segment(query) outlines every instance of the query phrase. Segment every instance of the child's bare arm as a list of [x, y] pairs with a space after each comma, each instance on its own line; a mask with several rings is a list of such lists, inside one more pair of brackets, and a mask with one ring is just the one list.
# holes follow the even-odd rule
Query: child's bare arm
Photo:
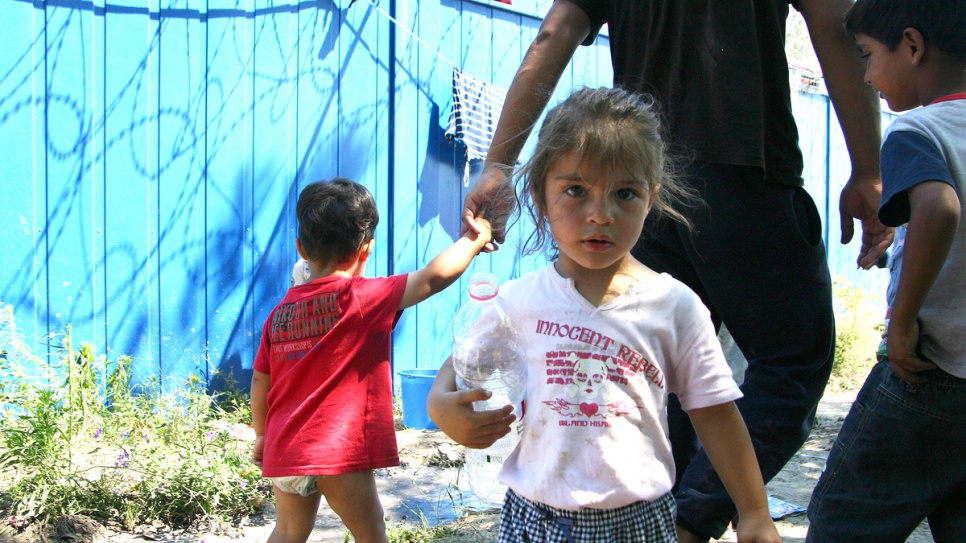
[[441, 291], [450, 285], [464, 273], [472, 260], [492, 238], [492, 234], [489, 222], [481, 219], [479, 223], [482, 231], [478, 234], [473, 231], [467, 232], [452, 245], [438, 255], [425, 267], [410, 273], [408, 277], [404, 295], [400, 304], [400, 310], [414, 305]]
[[737, 508], [740, 520], [737, 529], [739, 543], [779, 543], [781, 539], [770, 516], [764, 484], [749, 434], [739, 411], [733, 401], [719, 405], [691, 410], [688, 414], [704, 449]]
[[456, 375], [449, 358], [440, 369], [429, 394], [427, 402], [427, 409], [430, 417], [444, 433], [461, 445], [472, 448], [487, 448], [498, 439], [509, 433], [511, 424], [515, 418], [509, 405], [497, 410], [474, 412], [472, 402], [488, 399], [491, 393], [483, 389], [477, 389], [458, 391], [456, 385]]
[[887, 339], [888, 356], [892, 367], [899, 377], [912, 384], [923, 380], [916, 373], [935, 369], [935, 364], [919, 359], [916, 352], [919, 339], [919, 330], [917, 318], [925, 299], [946, 260], [961, 218], [961, 205], [956, 190], [945, 182], [931, 181], [918, 184], [909, 190], [910, 218], [907, 227], [899, 284], [892, 308]]
[[254, 370], [251, 385], [251, 406], [253, 427], [256, 437], [253, 454], [253, 461], [257, 466], [262, 466], [262, 455], [264, 448], [265, 420], [267, 413], [267, 395], [271, 387], [271, 379], [270, 375]]

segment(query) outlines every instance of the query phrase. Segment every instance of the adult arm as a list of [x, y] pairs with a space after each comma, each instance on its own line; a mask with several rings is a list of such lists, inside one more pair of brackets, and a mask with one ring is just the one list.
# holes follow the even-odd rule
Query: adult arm
[[946, 260], [961, 219], [961, 206], [956, 190], [947, 183], [928, 180], [909, 189], [910, 217], [907, 228], [899, 284], [892, 307], [887, 340], [887, 348], [890, 364], [898, 376], [912, 385], [924, 379], [916, 373], [936, 369], [935, 364], [918, 358], [917, 351], [920, 333], [917, 318], [926, 297]]
[[737, 508], [740, 521], [737, 528], [739, 543], [780, 543], [781, 539], [770, 515], [764, 483], [747, 428], [734, 402], [728, 402], [723, 404], [687, 411], [703, 448]]
[[472, 448], [486, 448], [510, 432], [510, 425], [516, 418], [512, 414], [513, 406], [507, 405], [500, 409], [474, 412], [472, 402], [488, 399], [492, 393], [481, 388], [462, 391], [458, 391], [456, 385], [456, 374], [452, 364], [452, 359], [448, 359], [439, 370], [429, 394], [427, 402], [427, 410], [430, 417], [442, 431], [459, 444]]
[[252, 421], [253, 427], [256, 437], [253, 454], [253, 463], [261, 468], [263, 459], [265, 428], [265, 423], [267, 412], [267, 395], [271, 387], [271, 379], [270, 375], [254, 370], [251, 384], [251, 403]]
[[870, 268], [892, 243], [894, 229], [885, 226], [879, 221], [877, 213], [881, 197], [881, 180], [879, 172], [879, 152], [881, 141], [881, 118], [878, 95], [872, 87], [864, 83], [864, 67], [853, 40], [845, 31], [843, 25], [844, 16], [853, 3], [853, 0], [799, 0], [799, 6], [824, 75], [830, 98], [842, 129], [852, 166], [852, 173], [841, 194], [839, 206], [842, 236], [840, 241], [845, 245], [853, 238], [855, 218], [862, 222], [862, 241], [857, 263], [864, 269]]
[[[530, 46], [509, 88], [481, 175], [465, 198], [463, 214], [463, 230], [481, 231], [475, 217], [487, 217], [494, 226], [494, 240], [500, 243], [504, 241], [503, 225], [515, 207], [514, 192], [510, 178], [514, 166], [533, 127], [545, 108], [564, 70], [570, 61], [576, 49], [587, 37], [591, 31], [589, 17], [575, 4], [567, 0], [556, 0], [543, 21], [536, 37]], [[487, 249], [494, 250], [496, 245], [487, 244]]]

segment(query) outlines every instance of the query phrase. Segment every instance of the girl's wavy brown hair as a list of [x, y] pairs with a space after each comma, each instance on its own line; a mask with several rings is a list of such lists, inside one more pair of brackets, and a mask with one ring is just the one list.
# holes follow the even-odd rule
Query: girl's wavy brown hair
[[584, 88], [579, 89], [549, 111], [539, 131], [536, 148], [531, 158], [516, 174], [520, 215], [526, 212], [535, 224], [535, 230], [523, 244], [523, 253], [530, 254], [545, 248], [555, 249], [547, 220], [545, 195], [547, 175], [559, 158], [566, 153], [576, 153], [585, 161], [604, 172], [616, 172], [637, 180], [653, 194], [652, 212], [658, 212], [689, 227], [691, 223], [680, 210], [697, 203], [693, 192], [676, 181], [675, 166], [663, 137], [659, 112], [654, 100], [647, 96], [616, 88]]

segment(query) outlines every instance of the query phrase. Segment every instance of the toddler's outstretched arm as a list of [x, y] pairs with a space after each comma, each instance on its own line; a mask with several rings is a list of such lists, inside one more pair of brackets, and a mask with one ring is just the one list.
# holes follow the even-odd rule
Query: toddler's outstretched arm
[[739, 522], [737, 529], [738, 543], [778, 543], [782, 541], [770, 516], [764, 484], [749, 434], [739, 411], [733, 401], [719, 405], [691, 410], [688, 414], [702, 445], [738, 510]]
[[438, 255], [423, 268], [411, 272], [408, 276], [405, 291], [399, 309], [401, 310], [412, 306], [443, 290], [454, 282], [465, 272], [472, 260], [492, 238], [492, 233], [489, 221], [481, 218], [478, 222], [480, 232], [470, 231], [466, 232], [452, 245]]
[[470, 448], [487, 448], [497, 440], [510, 432], [510, 425], [515, 419], [511, 404], [496, 410], [474, 412], [472, 402], [488, 399], [490, 392], [480, 388], [463, 391], [458, 391], [456, 385], [456, 374], [452, 364], [452, 359], [448, 359], [440, 369], [429, 394], [427, 402], [427, 409], [431, 419], [451, 438], [458, 443]]

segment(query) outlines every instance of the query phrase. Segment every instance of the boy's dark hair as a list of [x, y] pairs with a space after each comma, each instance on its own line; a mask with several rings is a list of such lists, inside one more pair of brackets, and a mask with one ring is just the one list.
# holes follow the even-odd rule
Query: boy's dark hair
[[297, 203], [296, 212], [299, 225], [298, 237], [309, 260], [325, 263], [340, 262], [353, 256], [367, 242], [373, 238], [378, 221], [378, 211], [371, 193], [362, 185], [345, 178], [334, 178], [327, 181], [317, 181], [308, 185], [302, 190]]
[[966, 61], [966, 0], [858, 0], [847, 13], [844, 23], [846, 30], [853, 38], [859, 34], [864, 34], [886, 45], [893, 52], [900, 42], [905, 29], [913, 28], [920, 32], [929, 45], [953, 55], [960, 61]]

